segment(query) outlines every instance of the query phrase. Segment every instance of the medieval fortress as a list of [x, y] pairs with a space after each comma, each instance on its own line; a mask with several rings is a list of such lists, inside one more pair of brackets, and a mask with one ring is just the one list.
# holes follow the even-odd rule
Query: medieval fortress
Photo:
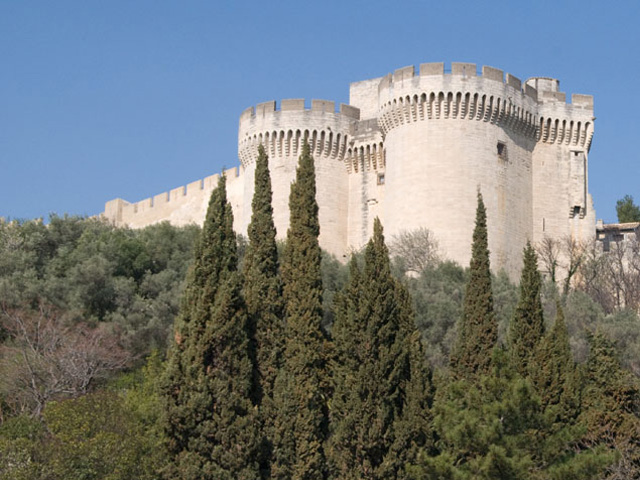
[[[570, 236], [578, 240], [593, 240], [596, 228], [595, 214], [587, 187], [588, 155], [594, 130], [593, 96], [573, 94], [569, 104], [556, 79], [537, 76], [524, 81], [493, 67], [483, 66], [479, 75], [475, 64], [453, 62], [447, 71], [443, 63], [425, 63], [417, 70], [412, 66], [399, 69], [392, 74], [351, 84], [349, 105], [341, 104], [337, 111], [333, 101], [312, 100], [308, 109], [303, 99], [272, 101], [248, 108], [240, 115], [238, 145], [240, 166], [224, 172], [236, 230], [245, 234], [250, 220], [257, 146], [263, 144], [268, 154], [273, 187], [274, 218], [279, 238], [285, 238], [288, 225], [288, 197], [305, 137], [309, 141], [315, 161], [322, 247], [340, 258], [365, 244], [372, 232], [374, 217], [380, 217], [388, 238], [401, 231], [425, 227], [433, 232], [444, 255], [464, 266], [469, 263], [478, 189], [482, 194], [487, 208], [489, 241], [493, 270], [505, 269], [513, 278], [520, 272], [522, 250], [527, 240], [538, 243], [546, 236], [558, 239]], [[106, 203], [104, 216], [117, 224], [136, 228], [166, 220], [177, 225], [203, 221], [211, 192], [217, 184], [218, 174], [135, 203], [116, 198]]]

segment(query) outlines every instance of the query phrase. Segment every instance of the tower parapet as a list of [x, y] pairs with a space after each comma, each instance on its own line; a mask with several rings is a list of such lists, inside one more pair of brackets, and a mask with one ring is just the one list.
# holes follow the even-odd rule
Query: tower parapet
[[285, 99], [280, 102], [280, 109], [277, 109], [276, 101], [269, 101], [247, 109], [241, 114], [238, 139], [240, 161], [245, 167], [255, 162], [258, 145], [263, 144], [269, 156], [299, 156], [304, 139], [308, 139], [313, 155], [319, 157], [342, 158], [347, 147], [354, 125], [360, 118], [359, 109], [342, 103], [337, 113], [335, 109], [335, 102], [324, 100], [311, 100], [311, 108], [306, 108], [304, 99]]
[[476, 64], [466, 63], [452, 63], [450, 73], [445, 73], [444, 63], [421, 64], [417, 76], [413, 66], [401, 68], [381, 79], [378, 92], [380, 109], [379, 117], [381, 126], [385, 133], [402, 124], [427, 120], [448, 119], [473, 120], [497, 124], [528, 136], [535, 137], [537, 128], [537, 91], [529, 85], [524, 84], [516, 77], [493, 67], [483, 66], [481, 75], [477, 74]]
[[566, 93], [559, 91], [559, 80], [547, 77], [534, 77], [527, 80], [526, 84], [539, 91], [537, 140], [543, 143], [554, 144], [563, 144], [588, 149], [589, 151], [593, 134], [593, 96], [589, 95], [575, 94], [571, 95], [571, 103], [566, 102]]
[[[276, 101], [261, 103], [244, 111], [240, 118], [238, 141], [239, 158], [245, 169], [246, 180], [244, 198], [246, 204], [250, 205], [253, 192], [253, 183], [258, 146], [262, 143], [269, 158], [269, 167], [272, 173], [274, 221], [279, 238], [285, 237], [289, 223], [289, 187], [295, 176], [297, 162], [305, 139], [309, 144], [315, 163], [321, 233], [320, 238], [324, 248], [339, 256], [343, 255], [347, 231], [348, 184], [344, 162], [345, 154], [353, 142], [353, 135], [360, 117], [359, 109], [343, 104], [337, 109], [334, 101], [312, 99], [307, 109], [303, 99], [285, 99], [280, 102], [278, 110]], [[242, 220], [244, 226], [248, 226], [251, 212], [247, 209]]]

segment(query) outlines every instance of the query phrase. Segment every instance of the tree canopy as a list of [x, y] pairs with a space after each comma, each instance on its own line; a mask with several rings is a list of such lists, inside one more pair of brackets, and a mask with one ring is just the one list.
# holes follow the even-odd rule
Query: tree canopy
[[635, 204], [632, 196], [627, 194], [621, 199], [616, 202], [616, 210], [619, 223], [640, 222], [640, 206]]

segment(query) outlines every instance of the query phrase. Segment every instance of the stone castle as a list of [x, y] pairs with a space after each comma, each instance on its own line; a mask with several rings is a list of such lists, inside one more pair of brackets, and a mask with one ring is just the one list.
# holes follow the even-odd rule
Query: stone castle
[[[514, 279], [520, 270], [522, 250], [527, 240], [537, 243], [546, 236], [557, 239], [569, 237], [582, 241], [595, 238], [595, 214], [588, 188], [588, 154], [594, 130], [593, 96], [573, 94], [569, 104], [556, 79], [537, 76], [524, 81], [493, 67], [483, 66], [479, 75], [475, 64], [453, 62], [448, 70], [443, 63], [425, 63], [416, 71], [413, 66], [397, 69], [392, 75], [351, 83], [349, 105], [341, 104], [337, 111], [333, 101], [312, 100], [308, 109], [303, 99], [272, 101], [248, 108], [240, 116], [238, 146], [240, 166], [224, 172], [236, 230], [245, 234], [250, 221], [257, 147], [262, 143], [268, 152], [273, 186], [274, 219], [279, 238], [285, 238], [288, 225], [288, 198], [303, 141], [307, 137], [315, 160], [322, 247], [340, 258], [365, 244], [372, 232], [374, 217], [380, 217], [387, 237], [424, 226], [433, 232], [445, 257], [468, 265], [478, 189], [482, 192], [488, 215], [489, 244], [493, 270], [505, 269]], [[177, 225], [203, 221], [210, 193], [217, 184], [218, 174], [135, 203], [116, 198], [106, 203], [104, 216], [117, 224], [136, 228], [166, 220]]]

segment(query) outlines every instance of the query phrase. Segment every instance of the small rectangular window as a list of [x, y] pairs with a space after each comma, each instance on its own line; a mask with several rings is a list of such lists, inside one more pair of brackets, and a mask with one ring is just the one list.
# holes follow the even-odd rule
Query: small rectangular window
[[385, 174], [383, 173], [379, 173], [377, 176], [377, 184], [380, 185], [384, 185], [385, 183]]
[[507, 145], [506, 144], [502, 142], [498, 142], [497, 145], [497, 151], [498, 159], [504, 162], [508, 161], [507, 149]]

